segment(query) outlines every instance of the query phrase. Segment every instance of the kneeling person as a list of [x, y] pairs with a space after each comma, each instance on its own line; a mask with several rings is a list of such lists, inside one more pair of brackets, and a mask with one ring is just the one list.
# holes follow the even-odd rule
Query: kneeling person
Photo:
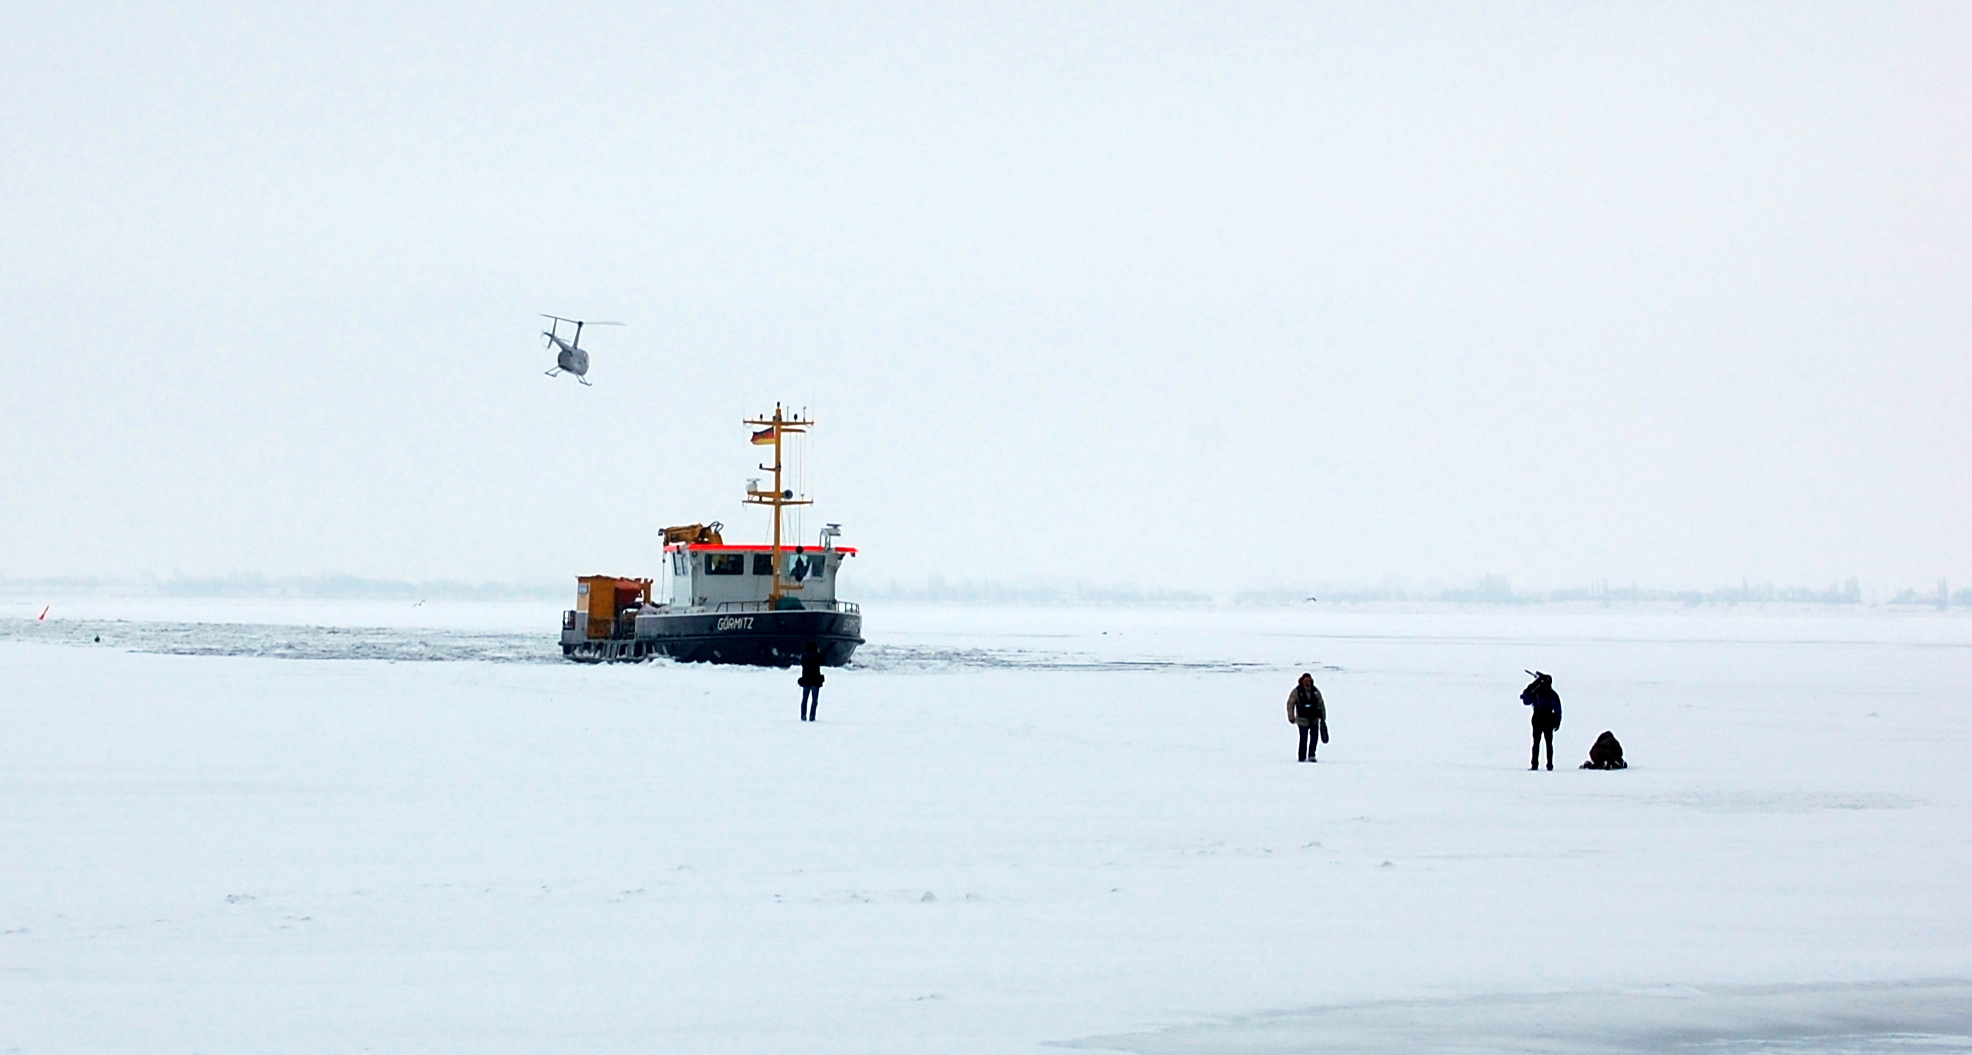
[[1627, 769], [1627, 764], [1624, 759], [1622, 746], [1612, 732], [1605, 730], [1591, 747], [1589, 759], [1579, 768], [1590, 769], [1613, 770]]

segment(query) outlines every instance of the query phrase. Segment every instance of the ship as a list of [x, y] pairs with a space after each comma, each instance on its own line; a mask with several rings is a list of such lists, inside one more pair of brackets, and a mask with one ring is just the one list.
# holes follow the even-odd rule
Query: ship
[[825, 666], [845, 666], [863, 640], [860, 606], [837, 598], [836, 587], [845, 561], [855, 558], [857, 549], [838, 545], [840, 525], [826, 524], [813, 547], [788, 540], [784, 533], [786, 510], [813, 503], [785, 486], [784, 441], [806, 433], [815, 423], [805, 413], [791, 414], [777, 404], [772, 415], [747, 419], [753, 445], [772, 446], [773, 464], [758, 467], [772, 474], [771, 489], [749, 480], [743, 504], [771, 509], [772, 531], [767, 544], [726, 544], [719, 521], [663, 528], [665, 563], [660, 578], [628, 578], [598, 575], [578, 577], [575, 608], [564, 612], [561, 636], [563, 657], [580, 662], [639, 662], [666, 656], [674, 661], [781, 667], [797, 665], [812, 646]]

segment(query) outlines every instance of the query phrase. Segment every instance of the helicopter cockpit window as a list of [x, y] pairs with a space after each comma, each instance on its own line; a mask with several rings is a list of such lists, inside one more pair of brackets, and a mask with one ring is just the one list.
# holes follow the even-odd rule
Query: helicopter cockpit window
[[745, 573], [745, 554], [728, 553], [726, 554], [707, 554], [706, 559], [706, 572], [710, 575], [741, 575]]
[[759, 576], [771, 575], [773, 571], [772, 553], [757, 553], [753, 555], [752, 568], [752, 574]]

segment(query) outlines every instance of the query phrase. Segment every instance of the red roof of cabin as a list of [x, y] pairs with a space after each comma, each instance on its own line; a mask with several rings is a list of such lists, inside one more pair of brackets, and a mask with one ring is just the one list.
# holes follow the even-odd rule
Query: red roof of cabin
[[[767, 544], [749, 545], [722, 545], [670, 544], [665, 547], [666, 552], [684, 551], [717, 553], [740, 552], [772, 552], [773, 547]], [[809, 546], [783, 545], [782, 552], [792, 552], [798, 549], [808, 552], [826, 552], [821, 546]], [[853, 556], [858, 552], [855, 547], [839, 547], [833, 551]]]

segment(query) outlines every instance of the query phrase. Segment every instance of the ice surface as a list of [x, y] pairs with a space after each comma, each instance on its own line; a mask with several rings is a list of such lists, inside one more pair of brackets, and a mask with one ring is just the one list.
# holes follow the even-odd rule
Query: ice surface
[[1446, 1000], [1388, 1001], [1270, 1014], [1134, 1034], [1090, 1038], [1057, 1046], [1069, 1049], [1130, 1052], [1139, 1055], [1286, 1055], [1313, 1050], [1329, 1053], [1412, 1052], [1511, 1053], [1546, 1052], [1591, 1055], [1672, 1051], [1685, 1055], [1909, 1055], [1972, 1052], [1972, 985], [1961, 981], [1918, 981], [1901, 983], [1688, 987], [1497, 994]]
[[[1972, 770], [1967, 769], [1972, 620], [1941, 614], [1751, 612], [871, 609], [866, 663], [830, 674], [818, 723], [800, 723], [792, 672], [657, 664], [595, 667], [552, 662], [557, 606], [445, 611], [347, 604], [307, 622], [307, 603], [260, 608], [172, 601], [0, 622], [0, 1052], [1036, 1052], [1090, 1047], [1147, 1052], [1630, 1050], [1803, 1053], [1968, 1050], [1972, 952]], [[1516, 697], [1527, 667], [1554, 671], [1567, 708], [1556, 773], [1525, 771], [1526, 717]], [[1334, 738], [1315, 765], [1298, 765], [1281, 701], [1300, 670], [1314, 670], [1329, 701]], [[1602, 728], [1621, 736], [1632, 770], [1574, 770]]]

